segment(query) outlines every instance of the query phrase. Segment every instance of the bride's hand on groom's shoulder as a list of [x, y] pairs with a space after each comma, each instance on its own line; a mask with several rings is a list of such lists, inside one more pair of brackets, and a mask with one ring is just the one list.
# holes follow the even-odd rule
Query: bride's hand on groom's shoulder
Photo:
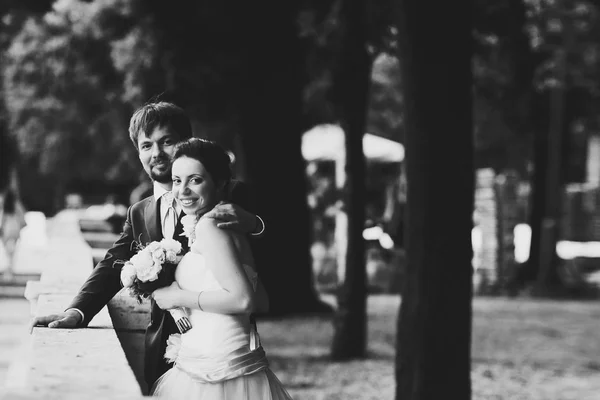
[[30, 321], [29, 330], [31, 334], [34, 327], [39, 326], [46, 326], [50, 328], [60, 328], [69, 329], [76, 328], [81, 321], [81, 316], [78, 312], [73, 310], [70, 310], [62, 313], [35, 317]]

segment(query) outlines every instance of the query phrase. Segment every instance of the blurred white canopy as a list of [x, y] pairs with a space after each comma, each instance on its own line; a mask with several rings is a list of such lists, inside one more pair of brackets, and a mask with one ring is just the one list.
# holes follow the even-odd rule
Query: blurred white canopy
[[[336, 160], [342, 158], [345, 152], [344, 141], [344, 133], [339, 125], [324, 124], [318, 125], [303, 134], [302, 143], [302, 154], [307, 161], [326, 160]], [[367, 133], [363, 135], [363, 150], [368, 161], [369, 160], [388, 162], [402, 162], [405, 154], [403, 145], [392, 140]]]

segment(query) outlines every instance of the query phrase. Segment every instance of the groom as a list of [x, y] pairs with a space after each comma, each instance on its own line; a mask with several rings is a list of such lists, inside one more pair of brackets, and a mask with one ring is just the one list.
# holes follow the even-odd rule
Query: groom
[[[137, 110], [131, 118], [129, 128], [130, 138], [136, 148], [143, 167], [153, 181], [153, 195], [133, 204], [128, 210], [126, 220], [120, 237], [107, 252], [105, 258], [98, 263], [65, 312], [59, 314], [35, 317], [30, 324], [31, 329], [38, 325], [54, 328], [69, 328], [86, 327], [92, 319], [122, 288], [119, 263], [113, 264], [118, 260], [129, 260], [135, 252], [134, 240], [146, 244], [169, 236], [182, 242], [182, 246], [187, 250], [187, 239], [179, 234], [183, 232], [180, 219], [183, 214], [172, 199], [171, 190], [171, 160], [177, 143], [192, 136], [191, 124], [183, 109], [171, 103], [159, 102], [145, 105]], [[151, 321], [146, 331], [145, 342], [144, 374], [149, 390], [157, 378], [170, 368], [163, 358], [168, 336], [178, 331], [171, 315], [160, 309], [152, 299]], [[234, 204], [223, 204], [206, 215], [224, 221], [218, 226], [235, 229], [255, 235], [260, 235], [265, 228], [261, 219]], [[174, 217], [169, 223], [169, 207], [174, 207], [179, 218]], [[236, 201], [236, 191], [243, 191], [243, 185], [239, 183], [231, 196]]]

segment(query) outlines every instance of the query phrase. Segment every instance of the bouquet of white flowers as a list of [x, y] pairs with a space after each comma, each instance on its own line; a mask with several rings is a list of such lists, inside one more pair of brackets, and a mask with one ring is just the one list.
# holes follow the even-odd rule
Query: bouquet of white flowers
[[[135, 254], [127, 261], [117, 261], [123, 265], [121, 271], [121, 281], [124, 287], [128, 288], [131, 296], [137, 298], [139, 303], [150, 296], [154, 290], [171, 285], [175, 280], [175, 270], [182, 257], [181, 253], [182, 247], [178, 241], [164, 238], [160, 242], [154, 241], [144, 246], [136, 243], [136, 246], [139, 251]], [[182, 334], [191, 329], [191, 324], [184, 309], [182, 308], [175, 308], [169, 310]]]

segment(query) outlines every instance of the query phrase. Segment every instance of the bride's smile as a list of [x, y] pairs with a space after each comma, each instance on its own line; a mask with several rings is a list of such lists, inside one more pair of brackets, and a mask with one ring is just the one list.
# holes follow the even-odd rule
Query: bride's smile
[[174, 161], [172, 166], [173, 194], [186, 214], [201, 214], [208, 211], [218, 203], [218, 190], [211, 176], [206, 170], [203, 164], [199, 161], [195, 159], [187, 157], [180, 157]]
[[184, 207], [191, 207], [197, 200], [198, 199], [180, 198], [179, 199], [179, 200]]

